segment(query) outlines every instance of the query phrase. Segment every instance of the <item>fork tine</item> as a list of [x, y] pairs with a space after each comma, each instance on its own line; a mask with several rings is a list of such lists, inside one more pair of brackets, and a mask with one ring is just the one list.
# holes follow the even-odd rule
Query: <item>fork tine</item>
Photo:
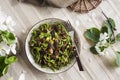
[[71, 24], [69, 20], [67, 21], [66, 22], [68, 32], [73, 31], [74, 31]]

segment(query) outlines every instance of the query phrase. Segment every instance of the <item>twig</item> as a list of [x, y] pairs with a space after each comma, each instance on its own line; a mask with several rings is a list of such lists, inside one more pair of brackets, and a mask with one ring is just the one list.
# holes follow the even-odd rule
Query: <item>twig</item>
[[109, 20], [109, 19], [103, 11], [102, 12], [102, 13], [106, 19], [107, 19], [110, 26], [113, 34], [113, 38], [114, 38], [113, 40], [115, 40], [115, 33], [114, 35], [113, 27], [110, 21]]

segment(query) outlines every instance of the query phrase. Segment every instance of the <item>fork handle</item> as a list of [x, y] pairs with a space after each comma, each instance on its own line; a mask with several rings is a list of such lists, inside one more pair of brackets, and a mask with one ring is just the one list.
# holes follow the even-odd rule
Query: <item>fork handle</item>
[[81, 61], [77, 50], [74, 46], [74, 51], [76, 59], [78, 66], [78, 67], [80, 71], [84, 71], [83, 67], [81, 63]]

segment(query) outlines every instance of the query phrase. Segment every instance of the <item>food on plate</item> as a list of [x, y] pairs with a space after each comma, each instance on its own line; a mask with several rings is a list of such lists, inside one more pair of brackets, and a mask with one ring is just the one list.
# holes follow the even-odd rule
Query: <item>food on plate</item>
[[55, 22], [53, 23], [45, 23], [41, 25], [40, 26], [39, 28], [35, 28], [32, 33], [31, 40], [30, 38], [29, 44], [30, 50], [33, 57], [36, 63], [40, 65], [42, 67], [44, 67], [52, 69], [53, 71], [61, 69], [61, 68], [66, 66], [71, 63], [71, 61], [74, 57], [74, 52], [71, 37], [70, 38], [69, 34], [66, 29], [64, 24], [59, 22]]

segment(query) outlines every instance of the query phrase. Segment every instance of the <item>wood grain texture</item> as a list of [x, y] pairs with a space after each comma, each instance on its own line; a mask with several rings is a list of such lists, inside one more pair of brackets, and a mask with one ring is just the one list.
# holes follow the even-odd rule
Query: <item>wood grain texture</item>
[[[120, 0], [103, 0], [99, 7], [92, 11], [87, 14], [81, 14], [73, 12], [70, 11], [64, 8], [58, 8], [46, 7], [42, 7], [34, 5], [27, 3], [21, 3], [16, 1], [18, 0], [0, 0], [0, 5], [3, 11], [9, 15], [13, 17], [17, 24], [14, 28], [15, 32], [14, 32], [17, 36], [19, 39], [21, 47], [18, 56], [19, 61], [11, 66], [8, 73], [0, 79], [1, 80], [6, 80], [11, 77], [15, 78], [14, 79], [14, 80], [18, 80], [20, 74], [24, 71], [26, 75], [26, 80], [120, 80], [120, 68], [116, 66], [114, 62], [115, 60], [115, 55], [113, 51], [114, 50], [109, 49], [108, 52], [110, 55], [103, 57], [105, 56], [97, 56], [90, 53], [89, 49], [90, 45], [86, 40], [83, 35], [85, 30], [92, 27], [96, 27], [101, 28], [101, 26], [102, 24], [105, 19], [101, 12], [102, 11], [110, 17], [114, 18], [116, 22], [117, 27], [117, 31], [116, 33], [120, 32], [120, 7]], [[59, 18], [65, 20], [69, 20], [76, 30], [79, 35], [79, 36], [81, 43], [82, 46], [80, 55], [83, 66], [85, 70], [84, 72], [80, 72], [78, 68], [77, 64], [76, 64], [69, 70], [63, 73], [59, 74], [46, 74], [39, 71], [32, 66], [29, 62], [26, 55], [24, 47], [27, 34], [34, 24], [39, 21], [46, 18], [54, 18]], [[120, 50], [120, 43], [115, 45], [116, 47], [114, 48]]]

